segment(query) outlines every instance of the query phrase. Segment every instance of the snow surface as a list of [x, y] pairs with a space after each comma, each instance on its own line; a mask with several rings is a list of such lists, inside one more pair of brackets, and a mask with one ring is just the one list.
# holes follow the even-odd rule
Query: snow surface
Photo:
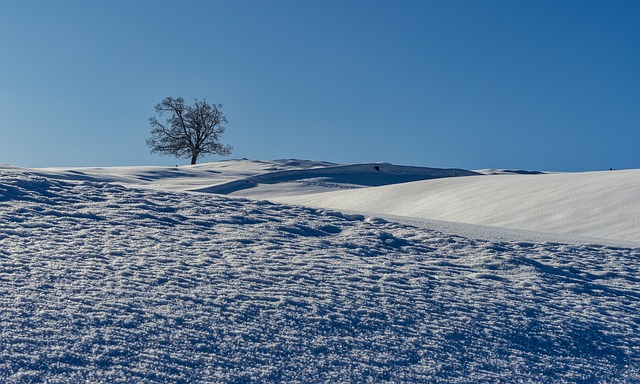
[[519, 170], [482, 170], [474, 171], [403, 166], [381, 163], [344, 165], [317, 161], [293, 160], [254, 161], [244, 159], [208, 163], [192, 166], [166, 167], [64, 168], [45, 168], [30, 171], [50, 178], [115, 182], [126, 186], [177, 191], [196, 191], [340, 210], [379, 216], [420, 226], [444, 228], [456, 234], [493, 240], [507, 238], [534, 241], [598, 242], [609, 245], [640, 246], [640, 170], [631, 170], [573, 173], [555, 173]]
[[620, 171], [527, 175], [494, 175], [422, 181], [356, 191], [333, 192], [317, 196], [293, 198], [277, 198], [276, 201], [328, 208], [429, 219], [560, 234], [576, 237], [619, 240], [640, 243], [640, 170], [635, 170]]
[[[504, 188], [526, 197], [504, 203], [504, 209], [536, 219], [523, 205], [540, 193], [552, 195], [536, 202], [557, 201], [556, 209], [570, 209], [575, 197], [561, 199], [577, 187], [592, 199], [590, 207], [600, 204], [606, 190], [622, 226], [606, 211], [589, 217], [616, 226], [626, 240], [638, 241], [623, 210], [637, 211], [637, 171], [567, 174], [461, 176], [460, 170], [411, 169], [383, 164], [350, 166], [290, 160], [255, 162], [243, 160], [174, 168], [140, 167], [27, 170], [5, 166], [0, 171], [0, 382], [501, 382], [640, 382], [640, 249], [598, 243], [576, 243], [480, 240], [433, 230], [424, 219], [416, 227], [367, 215], [188, 191], [225, 186], [228, 193], [278, 197], [277, 191], [288, 193], [283, 199], [311, 199], [314, 205], [323, 205], [341, 194], [352, 211], [359, 200], [368, 213], [374, 205], [371, 199], [392, 196], [416, 209], [398, 212], [400, 205], [380, 209], [386, 214], [432, 213], [413, 200], [447, 188], [463, 205], [464, 189], [475, 185], [475, 196], [485, 196], [484, 203], [466, 205], [473, 217], [493, 192], [507, 198]], [[574, 229], [579, 227], [569, 213], [555, 219]], [[430, 181], [402, 182], [408, 173]], [[508, 225], [503, 214], [494, 216], [493, 224]], [[598, 238], [615, 232], [602, 225]], [[234, 187], [240, 181], [253, 186], [240, 189]], [[554, 196], [552, 187], [565, 189]]]

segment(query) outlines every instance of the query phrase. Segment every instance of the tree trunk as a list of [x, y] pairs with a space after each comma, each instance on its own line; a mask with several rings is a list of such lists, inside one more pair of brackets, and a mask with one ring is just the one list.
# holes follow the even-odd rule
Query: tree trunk
[[198, 158], [197, 154], [193, 153], [191, 159], [191, 165], [195, 165], [197, 161], [197, 156]]

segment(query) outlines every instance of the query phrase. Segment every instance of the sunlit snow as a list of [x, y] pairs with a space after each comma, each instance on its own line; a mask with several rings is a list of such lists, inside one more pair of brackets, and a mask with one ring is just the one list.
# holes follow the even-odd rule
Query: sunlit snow
[[[384, 163], [347, 166], [294, 160], [256, 162], [241, 160], [172, 168], [150, 167], [39, 169], [28, 170], [5, 166], [0, 171], [0, 381], [5, 382], [631, 382], [640, 382], [640, 250], [637, 246], [638, 208], [637, 171], [526, 175], [392, 166]], [[481, 225], [475, 236], [462, 236], [429, 227], [430, 220], [448, 220], [451, 228], [465, 227], [455, 221]], [[537, 242], [515, 237], [496, 240], [496, 228], [542, 232]], [[557, 232], [583, 239], [569, 242], [548, 241]], [[390, 220], [389, 215], [403, 215], [407, 220]], [[615, 241], [624, 241], [632, 246], [616, 246]]]

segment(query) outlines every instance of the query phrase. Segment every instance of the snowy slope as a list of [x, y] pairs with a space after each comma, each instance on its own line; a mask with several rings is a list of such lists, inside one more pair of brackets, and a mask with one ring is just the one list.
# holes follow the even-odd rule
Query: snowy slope
[[164, 190], [186, 191], [212, 187], [275, 172], [292, 170], [296, 171], [336, 166], [337, 164], [327, 162], [289, 159], [285, 160], [261, 161], [242, 159], [206, 163], [194, 165], [169, 167], [155, 166], [99, 167], [76, 167], [32, 169], [30, 171], [46, 177], [68, 180], [76, 180], [110, 182], [118, 183], [132, 187], [147, 188], [154, 188]]
[[[550, 174], [537, 171], [507, 170], [487, 170], [473, 171], [402, 166], [382, 163], [343, 165], [316, 161], [294, 160], [255, 161], [243, 159], [176, 167], [54, 168], [31, 170], [41, 175], [52, 178], [114, 182], [129, 186], [165, 190], [206, 192], [310, 206], [373, 214], [428, 227], [450, 228], [454, 233], [489, 239], [516, 237], [532, 241], [544, 239], [576, 242], [593, 241], [617, 245], [640, 245], [640, 170]], [[470, 232], [469, 225], [475, 226]]]
[[299, 382], [640, 382], [640, 249], [571, 244], [478, 241], [359, 215], [349, 216], [333, 211], [230, 198], [218, 195], [125, 188], [119, 184], [87, 181], [84, 174], [67, 181], [14, 169], [0, 169], [0, 382]]
[[258, 161], [242, 159], [206, 163], [195, 165], [168, 167], [151, 166], [113, 167], [45, 168], [29, 170], [42, 176], [67, 180], [76, 180], [114, 182], [133, 187], [183, 191], [194, 191], [241, 196], [265, 196], [271, 191], [269, 195], [278, 196], [285, 194], [302, 194], [385, 185], [438, 178], [476, 175], [480, 173], [459, 169], [445, 169], [409, 166], [401, 166], [384, 163], [356, 164], [347, 165], [318, 161], [291, 159]]
[[167, 167], [64, 168], [44, 168], [30, 171], [52, 178], [114, 182], [129, 186], [164, 190], [205, 192], [311, 206], [374, 214], [429, 227], [438, 226], [459, 234], [490, 239], [515, 237], [531, 241], [544, 239], [576, 242], [593, 241], [616, 245], [640, 245], [640, 170], [573, 173], [551, 173], [516, 170], [487, 170], [473, 171], [403, 166], [381, 163], [344, 165], [317, 161], [295, 160], [254, 161], [243, 159], [200, 164], [195, 166]]
[[421, 218], [542, 232], [587, 238], [623, 240], [640, 243], [640, 170], [528, 175], [492, 175], [432, 180], [351, 191], [342, 191], [310, 196], [284, 196], [273, 200], [318, 207]]
[[460, 169], [444, 169], [420, 167], [400, 166], [384, 163], [371, 163], [369, 164], [334, 165], [300, 169], [279, 170], [255, 175], [230, 182], [218, 184], [207, 188], [193, 189], [192, 191], [222, 194], [253, 198], [275, 198], [286, 195], [312, 194], [329, 191], [399, 184], [421, 180], [478, 175], [474, 172]]

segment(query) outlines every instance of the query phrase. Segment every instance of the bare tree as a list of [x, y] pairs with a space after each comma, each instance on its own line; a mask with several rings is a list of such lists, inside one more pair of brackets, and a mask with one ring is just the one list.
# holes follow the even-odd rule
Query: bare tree
[[225, 130], [224, 124], [228, 123], [227, 119], [221, 111], [222, 105], [210, 105], [204, 100], [200, 101], [196, 99], [193, 105], [185, 105], [184, 99], [179, 97], [175, 99], [168, 97], [154, 107], [158, 116], [169, 115], [164, 124], [160, 123], [155, 116], [148, 119], [152, 128], [150, 138], [146, 140], [147, 145], [151, 148], [151, 152], [170, 155], [180, 158], [191, 158], [191, 164], [196, 164], [197, 160], [206, 154], [216, 154], [225, 156], [231, 153], [232, 147], [219, 143]]

